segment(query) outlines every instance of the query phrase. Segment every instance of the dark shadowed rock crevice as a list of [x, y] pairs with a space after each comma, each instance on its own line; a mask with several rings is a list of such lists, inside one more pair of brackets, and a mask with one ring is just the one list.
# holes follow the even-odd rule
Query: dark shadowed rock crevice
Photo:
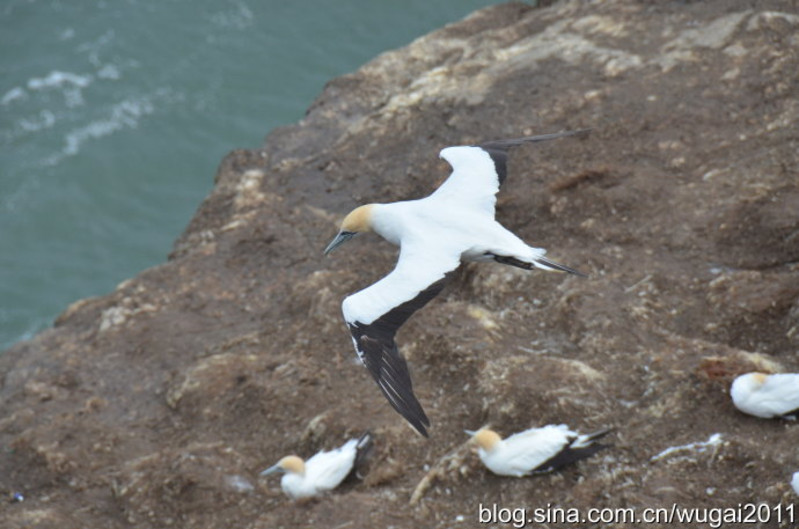
[[[221, 162], [214, 189], [178, 240], [168, 261], [124, 282], [106, 296], [75, 302], [47, 331], [0, 354], [0, 524], [4, 527], [287, 527], [325, 524], [330, 527], [476, 527], [478, 506], [596, 508], [731, 507], [752, 502], [796, 504], [788, 480], [799, 467], [799, 425], [744, 416], [734, 409], [726, 392], [734, 374], [753, 369], [796, 372], [799, 367], [799, 13], [791, 1], [619, 2], [561, 2], [539, 9], [517, 3], [487, 8], [331, 81], [300, 123], [270, 133], [262, 149], [233, 151]], [[488, 265], [462, 267], [449, 287], [402, 328], [396, 339], [410, 364], [417, 393], [433, 424], [429, 441], [414, 435], [383, 399], [367, 372], [357, 364], [340, 312], [340, 300], [391, 270], [397, 250], [377, 237], [363, 236], [327, 259], [320, 255], [342, 215], [358, 204], [426, 196], [447, 176], [449, 167], [436, 156], [444, 146], [588, 127], [591, 135], [516, 148], [509, 157], [509, 177], [498, 198], [498, 219], [530, 243], [547, 248], [554, 259], [590, 273], [587, 279]], [[558, 474], [520, 480], [491, 476], [468, 450], [462, 430], [489, 423], [502, 434], [558, 421], [585, 432], [612, 425], [611, 448]], [[369, 429], [376, 435], [375, 452], [365, 481], [298, 508], [282, 496], [277, 481], [260, 479], [257, 473], [290, 452], [308, 455]]]

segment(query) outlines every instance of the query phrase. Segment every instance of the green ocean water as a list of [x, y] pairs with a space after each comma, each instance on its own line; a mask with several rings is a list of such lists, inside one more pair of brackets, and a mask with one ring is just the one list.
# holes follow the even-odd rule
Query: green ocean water
[[210, 189], [218, 163], [230, 149], [259, 147], [269, 129], [298, 120], [329, 79], [354, 70], [381, 52], [403, 46], [415, 38], [495, 2], [487, 0], [324, 1], [188, 0], [4, 0], [0, 5], [0, 350], [51, 325], [54, 318], [74, 300], [108, 293], [121, 281], [165, 260], [172, 244]]

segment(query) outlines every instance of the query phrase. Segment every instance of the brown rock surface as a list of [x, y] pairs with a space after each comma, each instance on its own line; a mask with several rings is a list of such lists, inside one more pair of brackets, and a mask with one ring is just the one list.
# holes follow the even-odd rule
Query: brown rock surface
[[[170, 260], [127, 281], [106, 297], [78, 301], [61, 315], [53, 328], [0, 354], [0, 527], [75, 528], [477, 527], [478, 506], [604, 508], [736, 507], [739, 503], [797, 504], [788, 482], [799, 466], [799, 424], [746, 417], [734, 409], [726, 393], [732, 375], [750, 369], [799, 371], [799, 10], [793, 1], [619, 2], [563, 2], [538, 10], [518, 3], [488, 8], [330, 82], [301, 123], [272, 132], [261, 150], [232, 152], [221, 164], [214, 189], [176, 244]], [[340, 313], [341, 298], [384, 275], [393, 265], [396, 250], [376, 237], [363, 237], [328, 259], [320, 255], [342, 215], [358, 204], [424, 196], [449, 173], [436, 152], [447, 145], [585, 127], [594, 128], [591, 136], [516, 148], [498, 205], [498, 219], [529, 241], [549, 249], [551, 257], [591, 273], [587, 279], [487, 265], [466, 265], [449, 288], [403, 328], [397, 338], [411, 365], [417, 392], [433, 423], [429, 441], [416, 436], [388, 406], [364, 369], [357, 364]], [[559, 474], [516, 480], [490, 475], [464, 445], [463, 429], [490, 423], [502, 433], [561, 420], [582, 431], [612, 425], [611, 448]], [[258, 472], [292, 451], [306, 456], [370, 428], [377, 437], [368, 478], [327, 497], [297, 507], [283, 496], [275, 479], [259, 479]]]

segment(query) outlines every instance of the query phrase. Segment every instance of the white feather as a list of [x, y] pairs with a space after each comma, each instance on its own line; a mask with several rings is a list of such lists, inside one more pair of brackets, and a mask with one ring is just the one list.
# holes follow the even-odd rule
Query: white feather
[[799, 410], [799, 374], [777, 374], [767, 375], [760, 373], [749, 373], [737, 377], [732, 384], [730, 392], [734, 405], [742, 412], [761, 418], [771, 418], [785, 415]]
[[527, 475], [539, 466], [562, 451], [577, 434], [564, 425], [550, 425], [540, 428], [530, 429], [513, 435], [501, 441], [489, 451], [479, 449], [479, 455], [484, 464], [496, 474], [519, 477]]
[[[372, 211], [372, 230], [390, 242], [402, 245], [396, 268], [388, 275], [376, 283], [345, 299], [342, 307], [345, 319], [349, 322], [358, 321], [367, 325], [395, 307], [414, 298], [420, 292], [452, 270], [456, 269], [462, 260], [480, 261], [493, 259], [493, 255], [507, 256], [538, 265], [533, 261], [544, 256], [546, 250], [531, 247], [496, 221], [492, 216], [481, 215], [479, 208], [468, 202], [459, 202], [460, 196], [454, 193], [441, 194], [437, 192], [423, 199], [386, 204], [374, 204]], [[465, 149], [483, 150], [471, 147], [459, 147]], [[443, 189], [450, 179], [438, 189]]]
[[357, 454], [357, 439], [351, 439], [337, 449], [330, 451], [322, 451], [316, 454], [306, 461], [304, 474], [288, 472], [281, 478], [281, 488], [290, 497], [296, 499], [315, 496], [333, 489], [338, 486], [351, 471]]
[[461, 204], [471, 209], [477, 214], [481, 213], [494, 218], [496, 197], [500, 184], [495, 165], [489, 154], [483, 148], [468, 146], [455, 146], [443, 149], [440, 153], [440, 157], [446, 160], [452, 167], [453, 171], [449, 178], [431, 195], [441, 201]]
[[502, 441], [496, 433], [490, 431], [466, 432], [473, 435], [479, 444], [478, 455], [487, 468], [498, 475], [521, 477], [536, 473], [548, 472], [574, 461], [590, 456], [603, 447], [599, 445], [592, 446], [595, 440], [609, 432], [605, 430], [586, 435], [582, 435], [572, 430], [564, 424], [529, 429], [510, 436]]

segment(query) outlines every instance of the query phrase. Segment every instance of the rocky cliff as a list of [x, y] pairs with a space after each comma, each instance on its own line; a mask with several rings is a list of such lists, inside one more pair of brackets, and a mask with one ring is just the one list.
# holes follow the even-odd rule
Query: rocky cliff
[[[332, 80], [299, 124], [274, 131], [259, 150], [233, 152], [221, 162], [213, 193], [203, 202], [167, 262], [124, 282], [108, 296], [78, 301], [58, 318], [53, 328], [0, 354], [0, 524], [4, 527], [204, 528], [355, 527], [475, 527], [480, 504], [505, 508], [612, 508], [731, 507], [752, 502], [789, 505], [798, 501], [787, 482], [799, 466], [799, 425], [758, 419], [737, 413], [727, 395], [730, 377], [747, 370], [798, 371], [799, 363], [799, 10], [793, 1], [618, 2], [562, 2], [540, 9], [517, 3], [489, 8], [377, 58], [353, 74]], [[515, 148], [498, 205], [498, 220], [554, 258], [591, 274], [588, 279], [489, 265], [465, 265], [450, 286], [402, 329], [397, 339], [410, 362], [416, 390], [433, 423], [429, 441], [414, 434], [385, 401], [355, 357], [339, 312], [342, 298], [390, 271], [397, 250], [376, 237], [364, 237], [325, 259], [321, 253], [342, 215], [358, 204], [421, 197], [449, 174], [437, 153], [444, 146], [577, 128], [593, 128], [589, 136]], [[611, 448], [558, 474], [520, 480], [489, 475], [470, 451], [462, 430], [489, 423], [502, 433], [559, 421], [583, 431], [612, 425]], [[276, 479], [259, 479], [258, 472], [290, 452], [305, 456], [369, 429], [376, 435], [375, 448], [365, 480], [319, 500], [296, 506], [283, 497]], [[774, 515], [763, 527], [781, 526]]]

